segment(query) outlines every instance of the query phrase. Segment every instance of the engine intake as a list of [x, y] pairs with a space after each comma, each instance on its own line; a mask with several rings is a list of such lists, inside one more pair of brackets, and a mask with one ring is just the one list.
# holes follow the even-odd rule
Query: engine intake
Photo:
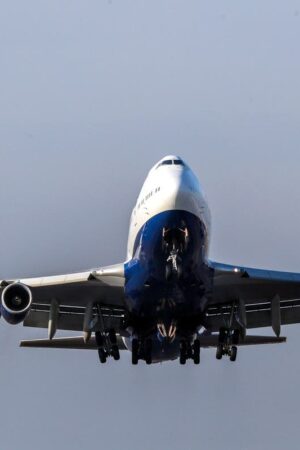
[[9, 285], [3, 290], [1, 298], [1, 313], [4, 318], [8, 323], [13, 324], [18, 324], [22, 322], [25, 318], [30, 309], [32, 301], [32, 293], [29, 287], [21, 283], [14, 283]]

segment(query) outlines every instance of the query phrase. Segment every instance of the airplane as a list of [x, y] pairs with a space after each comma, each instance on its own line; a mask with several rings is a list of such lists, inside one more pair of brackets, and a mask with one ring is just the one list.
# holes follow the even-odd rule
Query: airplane
[[[132, 364], [136, 366], [140, 360], [148, 364], [177, 360], [183, 365], [190, 360], [195, 364], [200, 364], [200, 348], [215, 348], [218, 361], [225, 355], [232, 361], [236, 360], [238, 347], [286, 342], [286, 338], [281, 336], [281, 325], [300, 323], [300, 274], [243, 267], [214, 262], [209, 259], [209, 250], [211, 219], [209, 208], [198, 179], [192, 170], [182, 158], [171, 155], [163, 158], [151, 169], [144, 183], [131, 215], [126, 262], [72, 274], [23, 279], [4, 280], [0, 281], [1, 299], [1, 315], [8, 323], [49, 329], [47, 339], [25, 340], [19, 344], [23, 347], [78, 349], [92, 349], [97, 351], [101, 364], [109, 360], [119, 360], [121, 350], [130, 350]], [[247, 330], [270, 326], [274, 333], [270, 336], [250, 335]], [[57, 329], [81, 332], [81, 336], [55, 337]]]

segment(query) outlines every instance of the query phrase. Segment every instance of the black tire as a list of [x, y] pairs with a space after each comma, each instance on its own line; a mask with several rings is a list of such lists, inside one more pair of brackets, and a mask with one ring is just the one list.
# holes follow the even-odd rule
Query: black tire
[[217, 347], [216, 352], [216, 358], [217, 360], [221, 360], [223, 355], [223, 347], [220, 343]]
[[138, 339], [134, 338], [132, 341], [132, 363], [133, 365], [137, 365], [138, 363], [139, 357], [138, 353], [139, 349], [139, 344]]
[[236, 361], [237, 355], [237, 348], [236, 346], [232, 346], [230, 354], [230, 361], [232, 361], [232, 362]]
[[201, 340], [197, 339], [194, 341], [193, 348], [193, 360], [196, 365], [200, 364], [200, 341]]
[[151, 339], [147, 339], [145, 343], [145, 360], [147, 365], [153, 364], [152, 363], [152, 341]]
[[183, 339], [180, 343], [180, 363], [181, 365], [185, 365], [186, 364], [187, 356], [187, 345], [185, 341]]
[[180, 363], [181, 365], [185, 365], [186, 363], [186, 357], [184, 355], [180, 355]]
[[103, 348], [99, 348], [98, 351], [99, 359], [102, 364], [106, 363], [107, 359], [107, 356], [105, 350]]
[[113, 345], [112, 347], [112, 351], [111, 352], [114, 360], [120, 360], [120, 353], [117, 345]]

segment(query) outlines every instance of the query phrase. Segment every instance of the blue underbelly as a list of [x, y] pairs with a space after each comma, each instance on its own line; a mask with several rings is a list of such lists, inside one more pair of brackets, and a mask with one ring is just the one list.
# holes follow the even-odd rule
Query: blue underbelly
[[[133, 258], [125, 267], [125, 296], [128, 309], [137, 316], [155, 320], [158, 316], [171, 315], [173, 319], [178, 320], [182, 316], [186, 316], [204, 311], [209, 296], [210, 286], [210, 272], [206, 263], [207, 233], [203, 222], [195, 215], [185, 211], [174, 210], [161, 213], [148, 220], [139, 232], [135, 240]], [[170, 253], [172, 253], [173, 238], [168, 240], [168, 234], [178, 233], [178, 251], [174, 262]], [[167, 276], [173, 270], [179, 272], [174, 275]]]

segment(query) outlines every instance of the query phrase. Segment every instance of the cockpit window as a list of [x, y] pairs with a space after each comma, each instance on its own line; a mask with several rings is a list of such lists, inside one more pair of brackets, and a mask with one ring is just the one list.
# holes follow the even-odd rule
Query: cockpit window
[[165, 160], [163, 161], [159, 164], [158, 165], [156, 168], [157, 169], [162, 166], [165, 165], [172, 165], [173, 163], [173, 161], [171, 160]]
[[182, 160], [165, 160], [163, 161], [156, 167], [157, 169], [162, 166], [165, 165], [180, 165], [184, 166], [184, 164]]

